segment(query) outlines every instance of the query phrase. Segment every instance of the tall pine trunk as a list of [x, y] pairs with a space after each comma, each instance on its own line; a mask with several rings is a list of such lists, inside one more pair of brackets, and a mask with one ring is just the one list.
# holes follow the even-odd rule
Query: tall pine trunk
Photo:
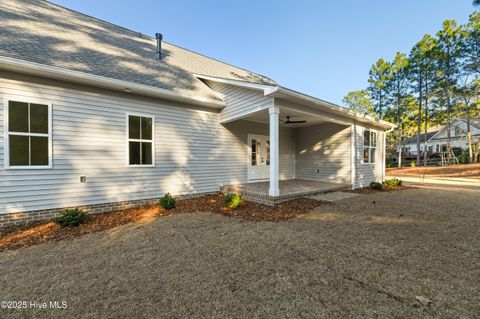
[[[425, 127], [424, 144], [424, 148], [427, 149], [428, 149], [428, 140], [427, 136], [428, 132], [428, 78], [429, 77], [425, 76]], [[427, 152], [425, 152], [424, 155], [424, 166], [427, 166]]]
[[402, 164], [402, 153], [403, 149], [402, 140], [402, 115], [400, 105], [400, 95], [398, 87], [397, 90], [397, 101], [398, 121], [398, 167], [400, 168]]
[[423, 85], [422, 73], [420, 70], [419, 79], [419, 103], [417, 121], [417, 156], [416, 165], [419, 166], [421, 165], [421, 157], [420, 148], [421, 143], [420, 139], [421, 131], [422, 111], [423, 90], [422, 83]]
[[447, 91], [447, 165], [451, 164], [452, 151], [451, 142], [451, 110], [450, 91], [448, 86]]
[[473, 163], [477, 163], [478, 161], [479, 156], [480, 152], [480, 139], [479, 139], [476, 144], [474, 148], [473, 155]]
[[[467, 103], [467, 141], [469, 157], [469, 163], [472, 163], [473, 161], [473, 150], [472, 141], [471, 126], [470, 121], [471, 123], [470, 107]], [[465, 101], [466, 103], [468, 102], [466, 101]]]

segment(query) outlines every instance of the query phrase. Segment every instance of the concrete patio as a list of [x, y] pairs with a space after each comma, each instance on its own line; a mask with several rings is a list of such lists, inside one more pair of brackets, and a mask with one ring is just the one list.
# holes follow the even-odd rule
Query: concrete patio
[[317, 181], [297, 179], [292, 179], [288, 180], [283, 180], [279, 181], [280, 196], [269, 196], [269, 182], [267, 181], [230, 185], [224, 185], [219, 188], [222, 193], [228, 193], [233, 192], [242, 194], [245, 199], [270, 205], [274, 205], [296, 198], [337, 191], [342, 190], [350, 189], [351, 185], [349, 184], [335, 183], [323, 181]]

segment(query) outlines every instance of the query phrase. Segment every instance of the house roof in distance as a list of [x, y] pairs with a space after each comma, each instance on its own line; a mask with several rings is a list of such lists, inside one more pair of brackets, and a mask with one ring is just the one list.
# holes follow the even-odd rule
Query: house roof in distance
[[[420, 134], [420, 139], [421, 143], [423, 143], [425, 139], [425, 134], [427, 138], [427, 141], [439, 131], [437, 130], [438, 131], [433, 131], [429, 132], [426, 134], [424, 133]], [[405, 139], [404, 143], [407, 144], [413, 144], [417, 142], [417, 135], [410, 137], [406, 139]]]
[[[428, 129], [427, 137], [427, 141], [429, 140], [446, 127], [446, 124], [440, 124], [442, 125], [437, 125]], [[471, 126], [476, 128], [480, 131], [480, 118], [471, 118], [470, 121]], [[415, 135], [404, 140], [405, 145], [406, 144], [415, 144], [417, 141], [417, 136]], [[425, 133], [420, 134], [420, 140], [422, 144], [425, 139]], [[466, 122], [466, 118], [456, 118], [451, 122], [457, 121], [461, 121]]]

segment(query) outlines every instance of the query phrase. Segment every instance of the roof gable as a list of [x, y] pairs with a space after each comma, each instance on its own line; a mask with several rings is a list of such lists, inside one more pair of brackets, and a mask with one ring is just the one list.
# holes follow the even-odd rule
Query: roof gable
[[0, 30], [0, 56], [12, 58], [111, 78], [174, 91], [183, 94], [191, 94], [219, 100], [218, 96], [192, 74], [198, 73], [248, 81], [258, 83], [276, 83], [260, 75], [204, 56], [168, 43], [163, 42], [163, 58], [159, 60], [155, 58], [156, 40], [150, 37], [86, 15], [62, 7], [45, 1], [37, 0], [1, 0], [0, 5], [0, 19], [2, 23]]

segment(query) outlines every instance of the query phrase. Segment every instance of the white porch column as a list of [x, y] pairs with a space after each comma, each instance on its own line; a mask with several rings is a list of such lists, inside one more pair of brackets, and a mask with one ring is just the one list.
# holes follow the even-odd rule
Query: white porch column
[[269, 196], [280, 196], [279, 185], [279, 107], [274, 105], [274, 106], [269, 107], [269, 118], [270, 140], [270, 175]]

